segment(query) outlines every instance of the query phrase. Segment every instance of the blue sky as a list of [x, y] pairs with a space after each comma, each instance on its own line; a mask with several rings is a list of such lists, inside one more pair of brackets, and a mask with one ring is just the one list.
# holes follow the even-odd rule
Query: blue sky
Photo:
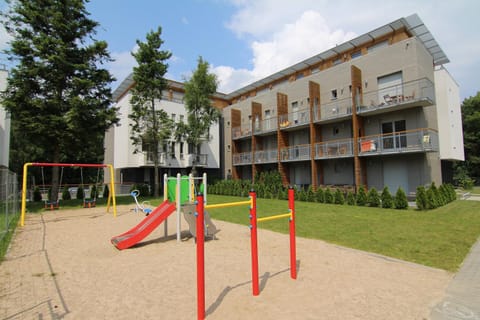
[[[480, 89], [480, 83], [477, 79], [480, 72], [480, 22], [478, 16], [480, 1], [474, 0], [447, 1], [443, 0], [390, 0], [338, 1], [316, 0], [188, 0], [166, 1], [144, 0], [93, 0], [86, 6], [92, 18], [100, 23], [96, 38], [108, 42], [111, 56], [116, 60], [108, 67], [118, 80], [114, 87], [130, 73], [135, 62], [130, 53], [135, 49], [136, 40], [144, 41], [147, 33], [161, 25], [163, 31], [162, 38], [165, 42], [163, 48], [171, 51], [173, 56], [169, 63], [168, 77], [182, 82], [195, 68], [197, 59], [200, 55], [211, 64], [212, 71], [216, 73], [220, 81], [219, 91], [227, 93], [330, 48], [336, 45], [402, 17], [417, 13], [426, 25], [451, 61], [446, 67], [459, 84], [461, 99], [475, 95]], [[0, 29], [0, 48], [7, 47], [8, 37]]]

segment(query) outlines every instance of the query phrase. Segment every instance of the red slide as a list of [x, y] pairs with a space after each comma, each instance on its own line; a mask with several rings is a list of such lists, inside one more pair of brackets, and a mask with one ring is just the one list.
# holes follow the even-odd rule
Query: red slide
[[112, 244], [113, 244], [120, 250], [128, 248], [134, 245], [142, 240], [147, 236], [164, 221], [167, 219], [170, 214], [174, 212], [176, 208], [175, 203], [171, 203], [167, 200], [166, 200], [156, 208], [147, 216], [136, 226], [130, 230], [111, 239]]

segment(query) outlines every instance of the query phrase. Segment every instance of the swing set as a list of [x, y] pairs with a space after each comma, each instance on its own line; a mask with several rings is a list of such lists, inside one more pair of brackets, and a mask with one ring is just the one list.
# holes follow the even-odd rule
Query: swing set
[[[100, 168], [108, 168], [110, 175], [110, 190], [107, 205], [107, 213], [109, 211], [111, 203], [113, 206], [113, 214], [116, 218], [116, 200], [115, 196], [114, 173], [113, 166], [110, 164], [91, 164], [69, 163], [25, 163], [23, 169], [22, 197], [21, 210], [20, 225], [24, 226], [25, 215], [26, 211], [27, 185], [28, 167], [42, 167], [42, 177], [43, 183], [45, 183], [44, 178], [43, 167], [62, 167], [61, 172], [59, 186], [61, 188], [63, 173], [63, 169], [66, 167], [74, 167], [87, 168], [98, 168], [96, 186], [98, 183]], [[90, 198], [86, 199], [84, 197], [83, 206], [87, 208], [95, 206], [96, 202], [97, 189], [94, 194], [90, 194]], [[59, 209], [59, 199], [53, 201], [45, 200], [45, 209]], [[83, 184], [83, 170], [81, 172], [82, 186]]]

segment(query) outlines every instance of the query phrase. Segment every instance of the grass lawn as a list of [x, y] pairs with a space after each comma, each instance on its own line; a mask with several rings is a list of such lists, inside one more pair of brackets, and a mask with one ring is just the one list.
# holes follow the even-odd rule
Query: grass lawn
[[[443, 207], [434, 210], [421, 212], [413, 209], [405, 210], [400, 210], [338, 205], [333, 205], [302, 202], [296, 201], [296, 228], [297, 236], [322, 240], [344, 246], [380, 254], [454, 272], [458, 269], [468, 253], [471, 247], [480, 236], [480, 202], [474, 201], [462, 201], [458, 200]], [[209, 209], [212, 218], [241, 224], [248, 225], [248, 208], [244, 206], [219, 209]], [[288, 201], [257, 199], [257, 209], [259, 217], [288, 212]], [[283, 233], [288, 233], [288, 224], [285, 219], [259, 223], [259, 227]], [[207, 200], [210, 204], [234, 201], [242, 201], [246, 198], [210, 195]]]

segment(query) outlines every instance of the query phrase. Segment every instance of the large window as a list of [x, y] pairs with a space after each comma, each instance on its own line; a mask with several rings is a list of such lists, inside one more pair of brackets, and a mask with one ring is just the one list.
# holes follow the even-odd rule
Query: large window
[[383, 145], [383, 149], [393, 149], [406, 148], [407, 144], [405, 132], [406, 128], [406, 120], [397, 120], [399, 121], [387, 122], [382, 123]]
[[389, 104], [397, 100], [403, 94], [402, 79], [402, 71], [384, 76], [378, 78], [378, 84], [379, 102]]

